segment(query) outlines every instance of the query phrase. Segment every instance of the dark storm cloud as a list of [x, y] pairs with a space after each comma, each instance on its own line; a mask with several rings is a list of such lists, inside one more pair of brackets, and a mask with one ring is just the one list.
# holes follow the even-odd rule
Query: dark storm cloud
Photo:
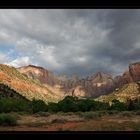
[[[107, 21], [111, 21], [112, 25], [112, 29], [108, 36], [109, 38], [109, 40], [112, 44], [106, 48], [106, 52], [105, 50], [99, 51], [103, 54], [104, 54], [112, 59], [112, 64], [116, 63], [120, 63], [123, 66], [127, 67], [128, 64], [136, 61], [140, 61], [140, 56], [139, 58], [140, 52], [140, 41], [139, 43], [140, 37], [140, 10], [113, 10], [109, 12], [107, 17], [106, 18]], [[107, 53], [104, 53], [105, 52]]]
[[[9, 54], [5, 54], [2, 50], [2, 46], [0, 46], [0, 62], [6, 63], [17, 67], [24, 65], [33, 64], [41, 66], [46, 68], [58, 74], [63, 73], [70, 75], [75, 74], [82, 76], [93, 74], [99, 71], [107, 72], [114, 75], [122, 73], [127, 67], [131, 63], [136, 61], [140, 61], [140, 10], [129, 10], [93, 9], [45, 9], [40, 10], [38, 9], [32, 10], [28, 9], [24, 10], [17, 9], [19, 10], [10, 9], [12, 10], [0, 9], [0, 44], [11, 44], [11, 50], [17, 53], [17, 57], [11, 57], [11, 54], [16, 54], [14, 53]], [[7, 60], [4, 58], [8, 58]]]

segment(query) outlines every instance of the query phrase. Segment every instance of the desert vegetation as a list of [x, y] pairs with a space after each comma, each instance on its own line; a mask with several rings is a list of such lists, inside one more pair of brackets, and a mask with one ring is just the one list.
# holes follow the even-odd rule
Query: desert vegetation
[[[73, 96], [67, 96], [63, 99], [57, 102], [58, 103], [52, 102], [47, 103], [42, 100], [38, 100], [34, 99], [33, 100], [29, 100], [22, 96], [17, 92], [6, 85], [0, 83], [0, 130], [34, 130], [42, 130], [69, 131], [75, 131], [82, 130], [80, 131], [91, 130], [102, 130], [124, 130], [128, 128], [131, 130], [140, 130], [138, 118], [140, 114], [140, 105], [139, 98], [133, 100], [129, 99], [127, 102], [121, 102], [116, 99], [111, 100], [111, 103], [106, 101], [101, 101], [90, 98], [83, 99]], [[120, 127], [115, 120], [119, 122], [123, 121]], [[103, 125], [99, 123], [99, 121], [103, 123]], [[125, 122], [124, 118], [128, 120]], [[130, 119], [135, 118], [134, 121]], [[107, 122], [105, 125], [105, 118]], [[108, 121], [111, 119], [112, 123]], [[112, 122], [112, 117], [114, 119]], [[136, 119], [138, 123], [135, 122]]]
[[1, 113], [16, 112], [26, 112], [31, 113], [44, 112], [48, 112], [52, 113], [61, 112], [67, 113], [68, 112], [79, 112], [98, 111], [105, 111], [110, 110], [123, 111], [139, 110], [140, 109], [140, 105], [139, 100], [133, 100], [135, 101], [128, 100], [128, 102], [124, 103], [117, 100], [113, 100], [111, 105], [108, 103], [96, 101], [93, 99], [78, 99], [77, 97], [67, 96], [65, 98], [57, 103], [55, 103], [51, 102], [47, 104], [43, 101], [41, 100], [37, 100], [33, 99], [32, 101], [27, 100], [23, 98], [17, 98], [19, 99], [13, 98], [4, 98], [0, 99], [0, 111]]
[[7, 126], [13, 126], [17, 125], [17, 116], [11, 114], [1, 113], [0, 116], [0, 125]]

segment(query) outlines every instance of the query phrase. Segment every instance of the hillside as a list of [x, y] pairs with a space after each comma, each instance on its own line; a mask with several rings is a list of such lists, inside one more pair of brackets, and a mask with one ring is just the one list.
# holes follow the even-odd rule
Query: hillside
[[140, 97], [140, 87], [139, 83], [132, 82], [134, 83], [130, 83], [125, 85], [121, 88], [117, 88], [115, 91], [108, 95], [105, 95], [101, 96], [95, 100], [97, 100], [107, 102], [111, 101], [115, 99], [116, 99], [122, 102], [126, 102], [128, 100], [126, 99], [131, 99], [133, 100]]
[[[46, 102], [56, 102], [68, 95], [73, 96], [88, 98], [90, 97], [93, 98], [99, 97], [100, 100], [107, 100], [116, 99], [124, 101], [131, 97], [131, 98], [135, 98], [137, 92], [138, 93], [139, 93], [138, 88], [138, 83], [140, 80], [140, 62], [136, 62], [129, 65], [129, 68], [121, 75], [119, 75], [113, 78], [110, 74], [107, 74], [103, 72], [98, 72], [90, 76], [81, 79], [77, 77], [72, 77], [68, 79], [67, 76], [57, 76], [53, 74], [54, 73], [42, 67], [31, 65], [21, 67], [16, 69], [17, 68], [7, 66], [2, 64], [0, 66], [0, 83], [3, 83], [7, 85], [13, 89], [18, 92], [23, 96], [30, 100], [34, 98], [36, 99], [40, 99]], [[109, 96], [104, 96], [104, 95], [108, 95]]]
[[29, 100], [27, 99], [23, 96], [18, 93], [13, 89], [12, 89], [8, 86], [4, 84], [0, 83], [0, 99], [6, 98], [7, 99], [20, 99]]
[[62, 79], [55, 75], [50, 71], [42, 67], [30, 65], [21, 67], [17, 69], [19, 72], [25, 75], [30, 78], [37, 80], [51, 90], [55, 91], [62, 95], [66, 96], [67, 95], [71, 95], [79, 97], [89, 97], [93, 98], [98, 97], [102, 95], [107, 95], [111, 93], [117, 88], [121, 88], [127, 84], [133, 83], [134, 82], [138, 82], [140, 79], [140, 62], [136, 62], [138, 63], [134, 63], [130, 64], [128, 69], [124, 71], [124, 73], [113, 78], [111, 75], [103, 72], [98, 72], [90, 76], [81, 79], [77, 77], [71, 77], [69, 80], [66, 76], [62, 78]]
[[102, 95], [113, 91], [114, 87], [113, 79], [111, 75], [101, 72], [99, 72], [87, 78], [83, 78], [81, 79], [76, 76], [72, 76], [70, 79], [66, 78], [68, 77], [63, 75], [61, 76], [57, 76], [55, 75], [50, 71], [42, 67], [30, 65], [26, 66], [24, 66], [16, 69], [23, 74], [30, 78], [37, 80], [41, 83], [45, 85], [50, 89], [54, 88], [53, 89], [53, 90], [65, 95], [71, 95], [81, 97], [94, 97]]
[[62, 98], [64, 96], [61, 94], [57, 94], [50, 90], [45, 86], [38, 81], [31, 79], [26, 76], [22, 74], [13, 67], [8, 66], [6, 65], [0, 64], [0, 83], [8, 85], [9, 87], [13, 89], [17, 92], [24, 97], [25, 97], [30, 100], [34, 99], [33, 98], [42, 100], [46, 102], [56, 102]]
[[17, 70], [21, 73], [26, 75], [26, 76], [35, 80], [38, 80], [43, 84], [47, 83], [48, 84], [52, 85], [53, 83], [53, 77], [54, 77], [53, 73], [47, 70], [42, 67], [35, 66], [33, 65], [28, 65], [30, 66], [26, 66], [17, 68]]

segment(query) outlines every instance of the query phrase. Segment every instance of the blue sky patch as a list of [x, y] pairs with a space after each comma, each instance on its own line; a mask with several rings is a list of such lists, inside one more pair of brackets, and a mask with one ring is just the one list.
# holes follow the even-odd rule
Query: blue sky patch
[[0, 43], [0, 52], [4, 54], [8, 55], [8, 57], [12, 59], [16, 59], [18, 55], [18, 53], [15, 49], [15, 46], [10, 44], [6, 44]]

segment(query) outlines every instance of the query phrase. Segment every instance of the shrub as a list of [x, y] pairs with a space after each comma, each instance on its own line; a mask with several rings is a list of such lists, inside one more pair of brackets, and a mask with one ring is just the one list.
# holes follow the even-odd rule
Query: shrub
[[74, 115], [77, 115], [82, 116], [83, 112], [79, 111], [74, 113], [76, 114]]
[[64, 115], [74, 115], [76, 113], [72, 112], [66, 112], [68, 113], [64, 113]]
[[28, 111], [30, 110], [30, 106], [29, 101], [27, 101], [23, 99], [13, 99], [15, 98], [12, 99], [4, 98], [0, 100], [0, 111], [1, 113], [5, 112], [3, 113], [13, 112]]
[[81, 117], [84, 117], [86, 119], [96, 119], [102, 116], [101, 115], [99, 112], [84, 112], [86, 113], [82, 113]]
[[65, 123], [67, 121], [64, 119], [55, 119], [50, 122], [52, 123]]
[[17, 118], [13, 115], [3, 113], [1, 114], [0, 115], [0, 125], [5, 125], [12, 126], [17, 125]]
[[100, 116], [104, 115], [108, 115], [108, 110], [102, 110], [98, 112], [102, 115]]
[[122, 113], [121, 111], [121, 116], [126, 117], [130, 117], [134, 114], [132, 112], [128, 111], [123, 111]]
[[111, 110], [115, 110], [122, 111], [128, 110], [127, 109], [124, 103], [123, 103], [118, 100], [113, 100], [112, 103], [113, 103], [111, 107]]
[[51, 114], [49, 112], [45, 112], [39, 111], [41, 112], [38, 112], [34, 115], [45, 116], [43, 117], [47, 117]]
[[108, 109], [107, 114], [111, 115], [114, 114], [118, 114], [120, 112], [116, 110], [109, 110]]
[[[129, 106], [129, 110], [140, 110], [140, 101], [139, 97], [134, 100], [130, 102], [130, 101], [129, 99], [129, 104], [128, 103], [128, 100], [127, 103], [129, 105]], [[130, 107], [131, 107], [131, 108], [130, 109]]]
[[140, 110], [139, 110], [135, 112], [136, 115], [140, 115]]

